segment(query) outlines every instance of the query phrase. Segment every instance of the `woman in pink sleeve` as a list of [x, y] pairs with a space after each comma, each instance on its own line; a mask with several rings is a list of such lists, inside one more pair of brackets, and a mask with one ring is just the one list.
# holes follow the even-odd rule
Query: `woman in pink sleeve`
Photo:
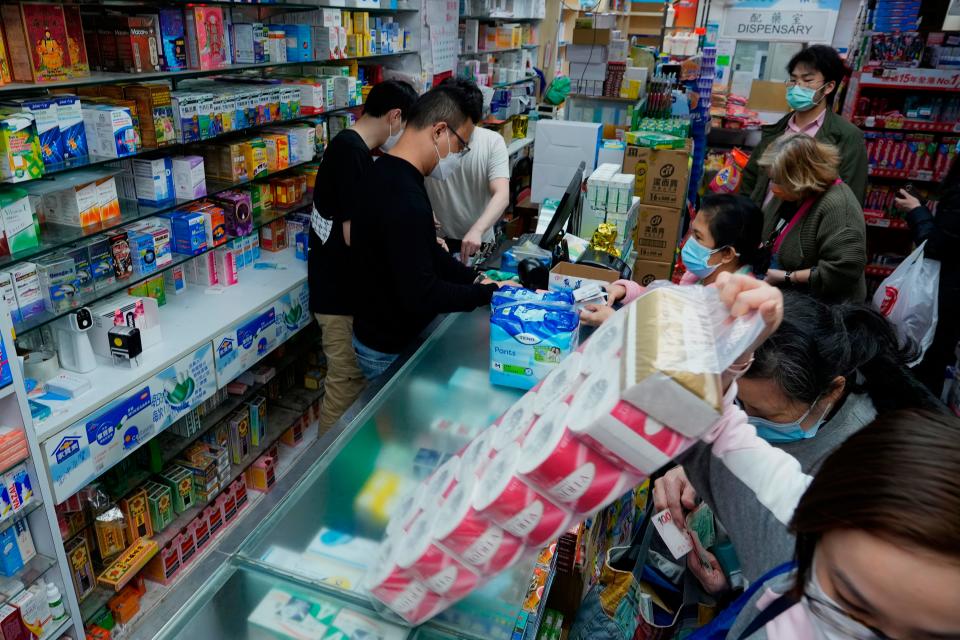
[[[712, 285], [721, 273], [754, 273], [758, 267], [763, 215], [759, 207], [751, 200], [743, 196], [728, 194], [711, 194], [704, 197], [698, 214], [691, 223], [691, 232], [682, 250], [683, 262], [687, 270], [679, 284], [686, 285], [693, 284]], [[613, 314], [615, 305], [627, 304], [637, 298], [643, 292], [643, 287], [632, 280], [619, 280], [607, 286], [608, 297], [606, 305], [587, 305], [581, 312], [581, 321], [587, 325], [598, 326]]]

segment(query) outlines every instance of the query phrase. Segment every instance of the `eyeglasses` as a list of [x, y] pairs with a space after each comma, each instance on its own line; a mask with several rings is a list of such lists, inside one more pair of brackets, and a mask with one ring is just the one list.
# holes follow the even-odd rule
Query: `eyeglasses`
[[807, 600], [810, 612], [817, 618], [835, 630], [854, 640], [893, 640], [879, 630], [860, 621], [843, 609], [833, 604], [806, 593], [803, 594]]
[[460, 143], [461, 147], [461, 150], [458, 155], [461, 157], [465, 156], [471, 149], [469, 145], [457, 132], [449, 123], [446, 123], [449, 131], [455, 136]]
[[810, 86], [816, 81], [809, 81], [788, 79], [783, 82], [787, 88], [792, 88], [798, 85], [812, 89], [817, 90], [823, 87], [826, 83], [825, 81], [820, 87], [816, 87]]

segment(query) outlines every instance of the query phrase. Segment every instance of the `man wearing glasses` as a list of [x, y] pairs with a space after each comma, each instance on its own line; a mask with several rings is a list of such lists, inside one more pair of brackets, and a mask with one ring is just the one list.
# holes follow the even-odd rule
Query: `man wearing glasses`
[[[509, 203], [510, 189], [510, 169], [507, 148], [502, 135], [478, 126], [469, 140], [472, 150], [465, 158], [459, 170], [446, 180], [426, 180], [426, 187], [440, 227], [440, 233], [452, 252], [459, 253], [461, 262], [470, 265], [469, 258], [477, 253], [483, 243], [492, 243], [494, 239], [493, 227], [501, 217]], [[472, 114], [478, 122], [482, 117], [485, 97], [472, 81], [459, 78], [447, 78], [442, 84], [458, 84], [472, 99]]]
[[847, 69], [836, 50], [826, 45], [814, 45], [801, 50], [789, 61], [787, 68], [790, 78], [785, 87], [787, 102], [792, 111], [775, 123], [764, 127], [761, 139], [744, 170], [740, 190], [760, 206], [765, 207], [774, 198], [766, 172], [759, 170], [758, 161], [771, 143], [786, 133], [800, 132], [837, 147], [841, 156], [839, 176], [851, 189], [862, 205], [867, 185], [868, 162], [863, 131], [830, 109]]
[[354, 347], [360, 369], [368, 380], [380, 377], [400, 353], [414, 344], [417, 338], [437, 314], [471, 310], [489, 303], [497, 285], [461, 264], [440, 247], [437, 241], [432, 208], [424, 183], [426, 175], [443, 181], [457, 170], [463, 157], [471, 151], [468, 143], [479, 117], [471, 108], [472, 100], [469, 92], [456, 83], [436, 87], [419, 98], [410, 111], [404, 132], [397, 144], [366, 173], [363, 192], [357, 194], [359, 205], [351, 230], [354, 290], [358, 292], [354, 322]]

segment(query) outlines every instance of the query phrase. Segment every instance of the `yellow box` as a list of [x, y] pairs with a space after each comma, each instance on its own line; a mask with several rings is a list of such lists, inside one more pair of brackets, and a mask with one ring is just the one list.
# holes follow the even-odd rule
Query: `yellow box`
[[264, 140], [260, 138], [256, 138], [243, 143], [244, 158], [245, 160], [248, 179], [259, 177], [268, 173], [268, 161], [266, 147]]
[[286, 135], [282, 134], [269, 133], [262, 136], [266, 149], [267, 165], [270, 172], [286, 169], [289, 165], [289, 139]]
[[345, 30], [346, 34], [349, 36], [353, 35], [353, 13], [349, 11], [341, 11], [341, 25]]

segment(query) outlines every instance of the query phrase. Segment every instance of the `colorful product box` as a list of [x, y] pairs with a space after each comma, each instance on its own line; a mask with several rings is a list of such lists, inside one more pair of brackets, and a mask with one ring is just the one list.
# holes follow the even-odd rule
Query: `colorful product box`
[[219, 285], [225, 287], [235, 285], [239, 283], [239, 270], [237, 262], [237, 254], [233, 249], [225, 248], [221, 248], [214, 251], [215, 265], [217, 277]]
[[175, 295], [178, 295], [186, 290], [187, 284], [185, 271], [183, 265], [178, 265], [164, 271], [164, 281], [165, 289]]
[[261, 177], [267, 174], [269, 170], [266, 146], [264, 140], [260, 138], [255, 138], [245, 142], [243, 146], [247, 174], [249, 179]]
[[110, 249], [113, 256], [113, 262], [115, 277], [118, 279], [124, 279], [133, 275], [133, 261], [130, 244], [127, 233], [124, 231], [108, 234], [107, 239], [110, 244]]
[[39, 277], [44, 298], [45, 307], [49, 312], [58, 313], [69, 310], [79, 304], [77, 293], [75, 264], [72, 259], [52, 255], [40, 257], [35, 263]]
[[173, 92], [171, 98], [174, 120], [174, 125], [177, 141], [181, 143], [197, 142], [201, 139], [199, 115], [200, 103], [200, 97], [193, 93], [179, 92]]
[[268, 171], [272, 172], [284, 169], [288, 167], [290, 163], [289, 158], [289, 140], [285, 134], [281, 134], [265, 133], [262, 137], [266, 147]]
[[63, 255], [67, 258], [73, 260], [76, 276], [76, 283], [77, 294], [81, 297], [87, 296], [91, 294], [95, 291], [95, 285], [89, 250], [85, 244], [77, 247], [70, 248], [63, 251]]
[[245, 236], [251, 234], [253, 227], [252, 202], [249, 193], [238, 191], [229, 191], [218, 194], [214, 200], [223, 207], [225, 212], [225, 230], [232, 237]]
[[91, 268], [92, 277], [95, 290], [100, 290], [108, 288], [116, 282], [116, 276], [114, 266], [114, 259], [109, 240], [102, 238], [92, 242], [87, 246]]
[[91, 154], [111, 158], [118, 158], [137, 153], [138, 149], [138, 135], [134, 126], [133, 117], [129, 108], [125, 107], [91, 103], [83, 103], [82, 113], [86, 136]]
[[12, 526], [0, 531], [0, 572], [3, 576], [10, 577], [14, 575], [23, 567], [24, 563], [21, 557], [17, 542], [15, 533]]
[[29, 113], [7, 109], [0, 109], [0, 175], [6, 182], [16, 182], [35, 179], [43, 176], [44, 168], [41, 147], [33, 115]]
[[86, 184], [78, 184], [43, 196], [40, 207], [47, 222], [76, 227], [83, 227], [100, 224], [100, 211], [98, 187], [96, 180]]
[[150, 538], [153, 534], [153, 529], [150, 517], [147, 492], [141, 487], [120, 500], [118, 504], [124, 515], [127, 529], [127, 540], [132, 542], [141, 538]]
[[79, 6], [62, 5], [64, 16], [68, 47], [67, 51], [70, 64], [70, 69], [69, 73], [72, 77], [77, 78], [88, 76], [90, 69]]
[[101, 223], [110, 223], [118, 219], [121, 216], [118, 190], [115, 178], [113, 176], [100, 179], [97, 182], [97, 195], [100, 220]]
[[219, 69], [228, 64], [229, 50], [223, 11], [220, 7], [195, 7], [186, 9], [185, 14], [186, 22], [185, 26], [187, 43], [187, 57], [191, 67], [205, 70]]
[[[65, 19], [62, 7], [58, 5], [38, 3], [23, 3], [21, 7], [24, 36], [35, 82], [42, 82], [66, 80], [70, 77], [70, 58]], [[5, 13], [4, 18], [4, 27], [9, 31], [8, 21]], [[11, 50], [16, 46], [11, 43]]]
[[154, 272], [157, 268], [156, 261], [156, 253], [152, 234], [143, 233], [137, 230], [129, 229], [127, 233], [131, 256], [133, 264], [134, 273], [141, 276]]
[[137, 158], [132, 161], [132, 166], [138, 203], [157, 206], [174, 200], [174, 183], [171, 157], [154, 159], [145, 159]]
[[171, 71], [184, 70], [187, 66], [186, 42], [183, 11], [178, 8], [160, 8], [159, 13], [160, 35], [164, 60], [164, 70]]
[[65, 160], [59, 126], [57, 101], [52, 98], [39, 99], [35, 98], [24, 98], [11, 101], [12, 105], [26, 112], [30, 113], [33, 117], [40, 143], [42, 161], [46, 166], [59, 165]]
[[6, 271], [10, 276], [17, 302], [17, 307], [13, 315], [15, 319], [23, 321], [43, 311], [44, 307], [44, 299], [36, 264], [27, 262], [18, 264]]
[[173, 158], [172, 167], [173, 180], [176, 197], [180, 199], [196, 199], [207, 194], [203, 160], [202, 156], [184, 156]]
[[34, 494], [30, 475], [25, 464], [19, 464], [4, 475], [4, 486], [8, 493], [14, 512], [21, 510], [26, 505], [32, 502]]
[[0, 254], [9, 253], [13, 254], [39, 246], [39, 226], [33, 212], [27, 192], [21, 189], [12, 187], [7, 189], [0, 190], [0, 218], [4, 231], [4, 239], [0, 244]]
[[177, 142], [174, 120], [174, 115], [171, 95], [168, 87], [163, 83], [126, 85], [123, 89], [124, 98], [135, 102], [139, 116], [139, 128], [141, 135], [141, 143], [146, 148], [160, 148]]
[[214, 287], [219, 285], [217, 273], [215, 256], [213, 251], [207, 251], [187, 263], [186, 275], [187, 281], [202, 287]]
[[84, 599], [96, 586], [96, 579], [93, 568], [89, 548], [85, 539], [81, 534], [66, 542], [65, 551], [72, 580], [77, 595], [80, 600]]
[[15, 323], [20, 323], [19, 313], [10, 272], [1, 271], [0, 274], [0, 297], [10, 312], [11, 320]]
[[177, 540], [175, 538], [158, 551], [157, 555], [147, 564], [143, 571], [144, 576], [148, 579], [154, 582], [165, 585], [169, 585], [181, 568], [180, 551], [177, 544]]
[[88, 153], [87, 139], [83, 123], [81, 102], [78, 96], [63, 94], [59, 94], [51, 98], [57, 103], [58, 128], [60, 136], [60, 142], [64, 160], [86, 157]]
[[150, 219], [136, 224], [132, 227], [143, 233], [151, 235], [153, 240], [156, 268], [163, 268], [173, 261], [172, 248], [171, 230], [168, 225], [163, 224], [161, 220]]
[[169, 487], [172, 492], [174, 511], [179, 514], [194, 506], [195, 502], [192, 474], [187, 470], [179, 466], [175, 465], [166, 469], [158, 476], [161, 482]]
[[281, 218], [261, 227], [260, 232], [260, 247], [264, 250], [274, 252], [281, 251], [287, 248], [285, 221]]
[[223, 208], [213, 203], [205, 202], [200, 212], [204, 218], [204, 225], [206, 236], [207, 247], [210, 248], [221, 246], [229, 239], [226, 230], [226, 221], [225, 212]]

